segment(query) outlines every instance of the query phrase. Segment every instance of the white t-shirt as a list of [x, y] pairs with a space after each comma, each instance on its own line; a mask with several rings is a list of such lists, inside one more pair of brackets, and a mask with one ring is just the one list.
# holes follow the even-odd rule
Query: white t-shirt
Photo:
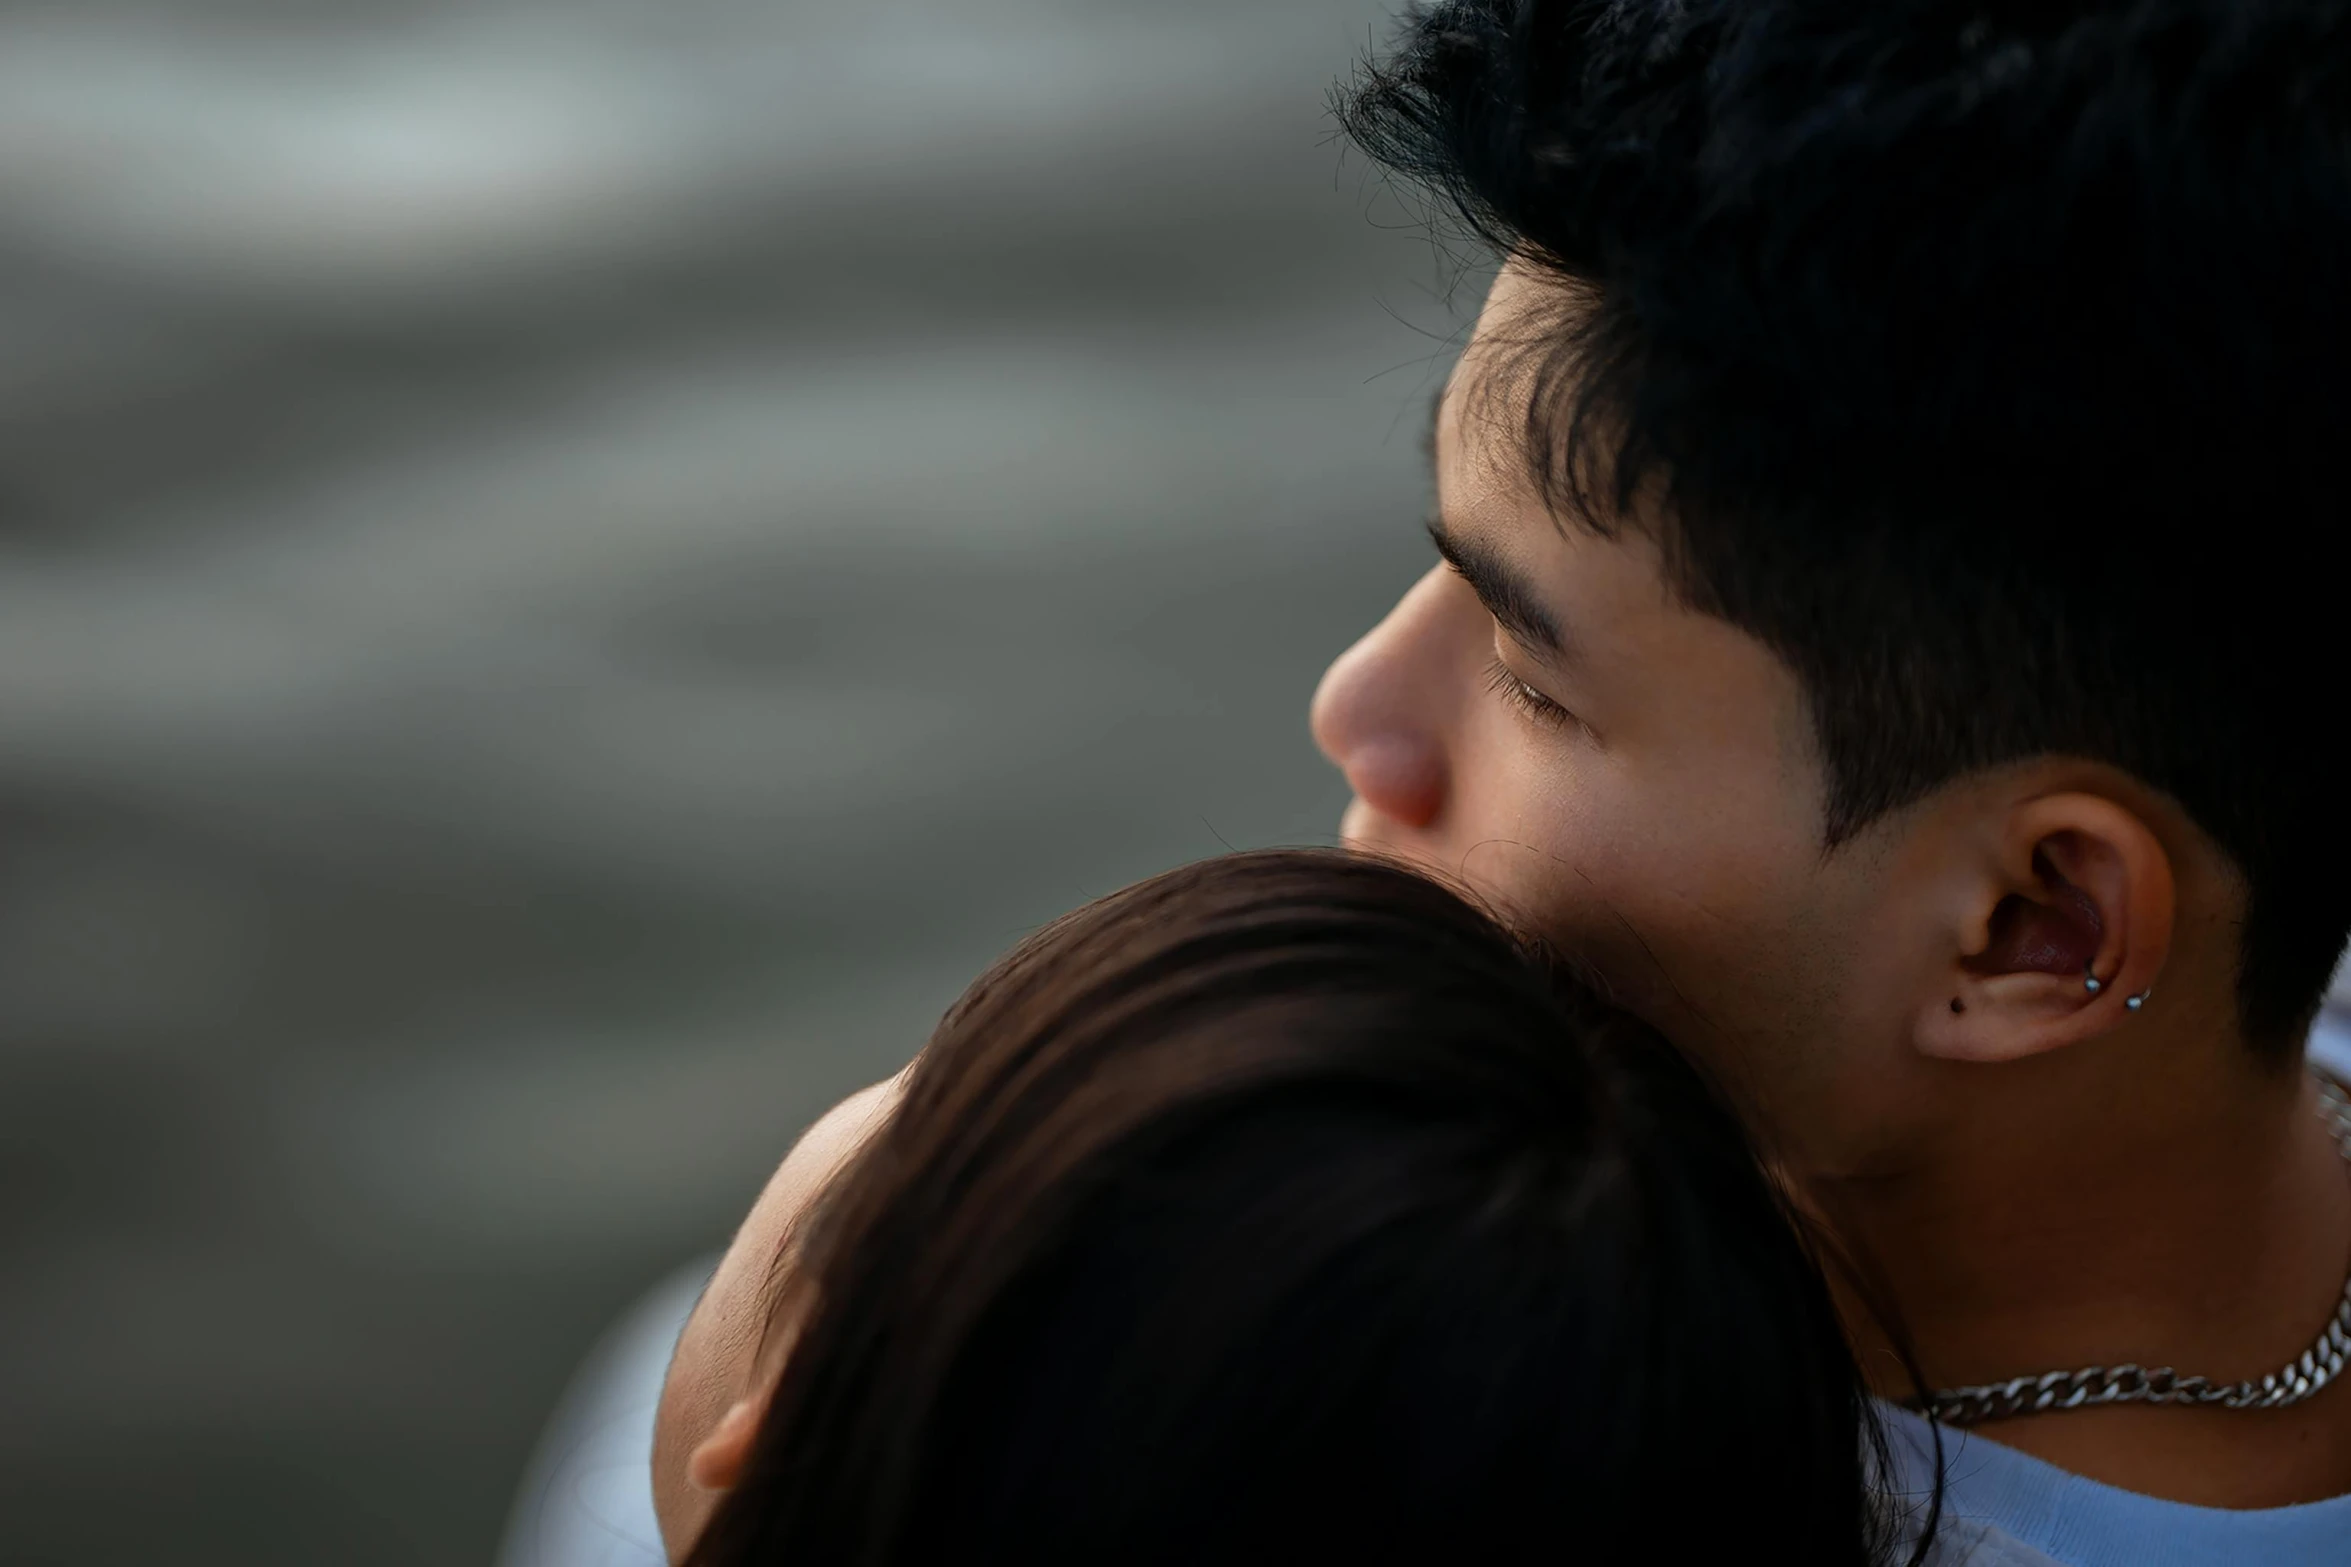
[[672, 1350], [717, 1260], [713, 1257], [676, 1274], [647, 1295], [591, 1353], [551, 1418], [517, 1495], [497, 1567], [667, 1567], [653, 1508], [650, 1473], [654, 1418]]

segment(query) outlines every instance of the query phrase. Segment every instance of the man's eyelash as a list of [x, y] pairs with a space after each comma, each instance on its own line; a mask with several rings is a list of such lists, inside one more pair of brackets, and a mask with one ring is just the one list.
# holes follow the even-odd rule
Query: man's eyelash
[[1490, 664], [1487, 680], [1489, 690], [1511, 703], [1533, 720], [1557, 727], [1567, 727], [1578, 723], [1573, 713], [1517, 677], [1498, 657]]

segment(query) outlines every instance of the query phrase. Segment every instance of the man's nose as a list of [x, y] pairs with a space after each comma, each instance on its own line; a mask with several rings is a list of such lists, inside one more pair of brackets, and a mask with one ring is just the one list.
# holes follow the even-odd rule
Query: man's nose
[[1343, 772], [1356, 796], [1368, 807], [1408, 828], [1427, 828], [1442, 814], [1449, 783], [1445, 742], [1449, 702], [1458, 702], [1447, 646], [1448, 591], [1460, 585], [1442, 565], [1423, 577], [1383, 620], [1329, 667], [1318, 688], [1311, 709], [1311, 730], [1320, 749]]

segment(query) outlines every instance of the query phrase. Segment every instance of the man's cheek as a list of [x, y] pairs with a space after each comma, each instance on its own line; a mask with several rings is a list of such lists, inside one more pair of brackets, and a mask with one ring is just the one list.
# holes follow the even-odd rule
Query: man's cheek
[[1683, 987], [1692, 956], [1710, 936], [1722, 935], [1721, 923], [1672, 883], [1670, 869], [1645, 861], [1594, 854], [1557, 864], [1540, 899], [1546, 912], [1536, 928], [1570, 954], [1596, 970], [1623, 1004], [1657, 1022]]

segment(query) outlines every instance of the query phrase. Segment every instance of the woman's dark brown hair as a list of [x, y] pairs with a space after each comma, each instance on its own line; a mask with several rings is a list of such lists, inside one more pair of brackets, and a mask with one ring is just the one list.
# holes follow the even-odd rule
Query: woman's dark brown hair
[[775, 1307], [790, 1347], [747, 1469], [690, 1555], [692, 1567], [970, 1562], [1485, 1561], [1885, 1561], [1892, 1529], [1870, 1493], [1868, 1402], [1820, 1275], [1732, 1118], [1662, 1043], [1432, 881], [1365, 859], [1303, 851], [1232, 856], [1163, 875], [1064, 918], [999, 962], [948, 1014], [911, 1074], [903, 1104], [844, 1173], [800, 1234]]

